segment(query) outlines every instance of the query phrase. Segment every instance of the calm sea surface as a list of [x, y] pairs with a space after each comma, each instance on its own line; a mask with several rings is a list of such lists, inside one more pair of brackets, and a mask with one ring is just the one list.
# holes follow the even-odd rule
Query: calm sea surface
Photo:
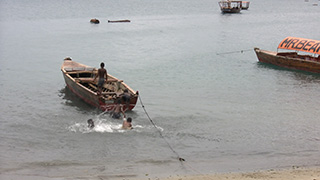
[[[320, 1], [316, 0], [252, 0], [248, 11], [243, 11], [239, 14], [221, 14], [217, 1], [211, 0], [54, 0], [0, 0], [0, 175], [0, 179], [90, 179], [145, 178], [181, 174], [189, 174], [249, 171], [297, 166], [320, 166], [320, 75], [283, 69], [259, 63], [253, 51], [254, 47], [275, 51], [279, 42], [287, 36], [301, 37], [320, 40]], [[97, 68], [103, 60], [109, 73], [121, 79], [140, 93], [143, 104], [158, 129], [152, 126], [139, 101], [133, 111], [127, 114], [133, 118], [134, 131], [120, 131], [121, 122], [104, 115], [98, 116], [101, 112], [80, 100], [67, 89], [60, 70], [63, 59], [70, 55], [74, 60]], [[86, 129], [86, 121], [92, 117], [98, 126], [92, 130]], [[131, 23], [107, 23], [107, 20], [130, 19]], [[179, 163], [176, 155], [168, 146], [166, 140], [186, 163]], [[98, 18], [101, 23], [97, 25], [88, 23], [91, 18]], [[159, 134], [160, 130], [165, 140]]]

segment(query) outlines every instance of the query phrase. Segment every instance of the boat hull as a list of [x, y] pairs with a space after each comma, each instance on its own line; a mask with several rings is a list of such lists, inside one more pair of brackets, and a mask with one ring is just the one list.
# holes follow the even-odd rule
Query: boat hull
[[221, 8], [222, 13], [240, 13], [241, 9], [235, 8]]
[[[65, 60], [65, 62], [62, 66], [61, 70], [67, 87], [77, 96], [87, 103], [102, 110], [103, 111], [109, 111], [113, 109], [116, 105], [117, 103], [116, 104], [117, 100], [121, 97], [116, 98], [118, 99], [112, 98], [110, 99], [103, 96], [99, 95], [91, 89], [90, 89], [82, 84], [81, 84], [77, 78], [73, 78], [65, 69], [66, 69], [64, 65], [69, 63], [69, 60]], [[127, 106], [126, 102], [122, 102], [120, 103], [124, 105], [124, 110], [132, 110], [135, 106], [138, 98], [138, 94], [137, 93], [133, 93], [130, 99], [129, 105]], [[124, 83], [121, 81], [119, 81], [123, 87], [130, 90], [132, 92], [134, 91]], [[110, 76], [115, 79], [112, 75], [107, 75]], [[87, 79], [91, 79], [93, 78], [89, 78]]]
[[320, 73], [320, 62], [315, 61], [311, 60], [308, 60], [300, 58], [294, 58], [286, 56], [281, 56], [276, 52], [269, 51], [263, 50], [258, 49], [260, 48], [254, 48], [254, 50], [260, 62], [271, 64], [278, 66], [288, 68], [290, 69], [301, 70], [316, 73]]
[[65, 80], [65, 82], [67, 86], [71, 91], [72, 92], [87, 103], [91, 105], [99, 108], [100, 106], [99, 100], [97, 95], [96, 94], [92, 92], [92, 93], [88, 91], [89, 90], [84, 87], [80, 87], [82, 86], [78, 84], [74, 81], [74, 79], [69, 77], [65, 74], [63, 72], [63, 76]]
[[132, 21], [129, 20], [108, 20], [108, 23], [124, 23], [128, 22], [128, 23]]

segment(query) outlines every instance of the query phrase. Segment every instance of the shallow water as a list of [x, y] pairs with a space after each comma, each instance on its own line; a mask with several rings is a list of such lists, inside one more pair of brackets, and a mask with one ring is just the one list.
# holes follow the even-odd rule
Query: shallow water
[[[1, 160], [0, 167], [1, 179], [17, 179], [21, 176], [32, 179], [125, 178], [165, 176], [171, 174], [190, 174], [256, 170], [282, 167], [319, 165], [320, 134], [319, 105], [320, 75], [288, 70], [258, 63], [252, 47], [275, 51], [279, 42], [289, 35], [320, 40], [319, 6], [312, 6], [319, 1], [287, 0], [252, 1], [249, 10], [236, 14], [221, 14], [217, 2], [207, 0], [195, 1], [188, 0], [162, 1], [157, 0], [111, 1], [43, 1], [0, 0], [0, 78]], [[126, 131], [120, 129], [122, 121], [113, 119], [81, 101], [66, 88], [60, 69], [63, 59], [70, 55], [75, 61], [96, 67], [104, 60], [109, 73], [121, 79], [135, 90], [139, 91], [145, 108], [157, 128], [151, 124], [139, 101], [133, 111], [127, 114], [133, 118], [134, 130]], [[91, 130], [86, 127], [86, 120], [93, 118], [97, 126]], [[131, 23], [110, 24], [108, 20], [130, 19]], [[187, 162], [181, 164], [166, 142]], [[89, 24], [90, 18], [97, 18], [102, 22], [98, 25]]]

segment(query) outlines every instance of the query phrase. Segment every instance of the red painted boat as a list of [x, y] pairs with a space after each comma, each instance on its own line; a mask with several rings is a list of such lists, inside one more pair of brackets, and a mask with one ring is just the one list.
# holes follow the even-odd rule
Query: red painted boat
[[[100, 109], [104, 111], [110, 111], [116, 104], [117, 100], [121, 99], [121, 104], [123, 104], [124, 108], [128, 107], [128, 110], [132, 110], [135, 106], [138, 98], [138, 93], [133, 90], [121, 80], [120, 80], [109, 74], [108, 75], [108, 81], [104, 85], [102, 89], [102, 93], [99, 95], [97, 88], [97, 80], [94, 82], [93, 80], [97, 73], [98, 69], [81, 64], [74, 61], [70, 58], [65, 58], [61, 68], [67, 87], [75, 94], [87, 103]], [[122, 95], [126, 88], [130, 94], [130, 102], [128, 106], [126, 102], [122, 101], [121, 95]]]
[[[293, 50], [295, 52], [276, 52], [272, 51], [262, 50], [258, 48], [253, 48], [260, 62], [268, 63], [271, 64], [291, 69], [295, 69], [300, 70], [317, 73], [320, 73], [320, 41], [316, 40], [299, 38], [293, 37], [287, 37], [279, 43], [278, 49]], [[303, 52], [308, 52], [304, 54], [300, 54]]]

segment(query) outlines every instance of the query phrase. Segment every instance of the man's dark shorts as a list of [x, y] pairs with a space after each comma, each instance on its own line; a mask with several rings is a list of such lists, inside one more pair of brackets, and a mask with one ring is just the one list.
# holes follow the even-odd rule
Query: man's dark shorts
[[120, 119], [121, 116], [120, 113], [113, 113], [112, 118], [119, 119]]
[[100, 78], [98, 82], [98, 87], [103, 87], [104, 82], [105, 82], [104, 78]]

